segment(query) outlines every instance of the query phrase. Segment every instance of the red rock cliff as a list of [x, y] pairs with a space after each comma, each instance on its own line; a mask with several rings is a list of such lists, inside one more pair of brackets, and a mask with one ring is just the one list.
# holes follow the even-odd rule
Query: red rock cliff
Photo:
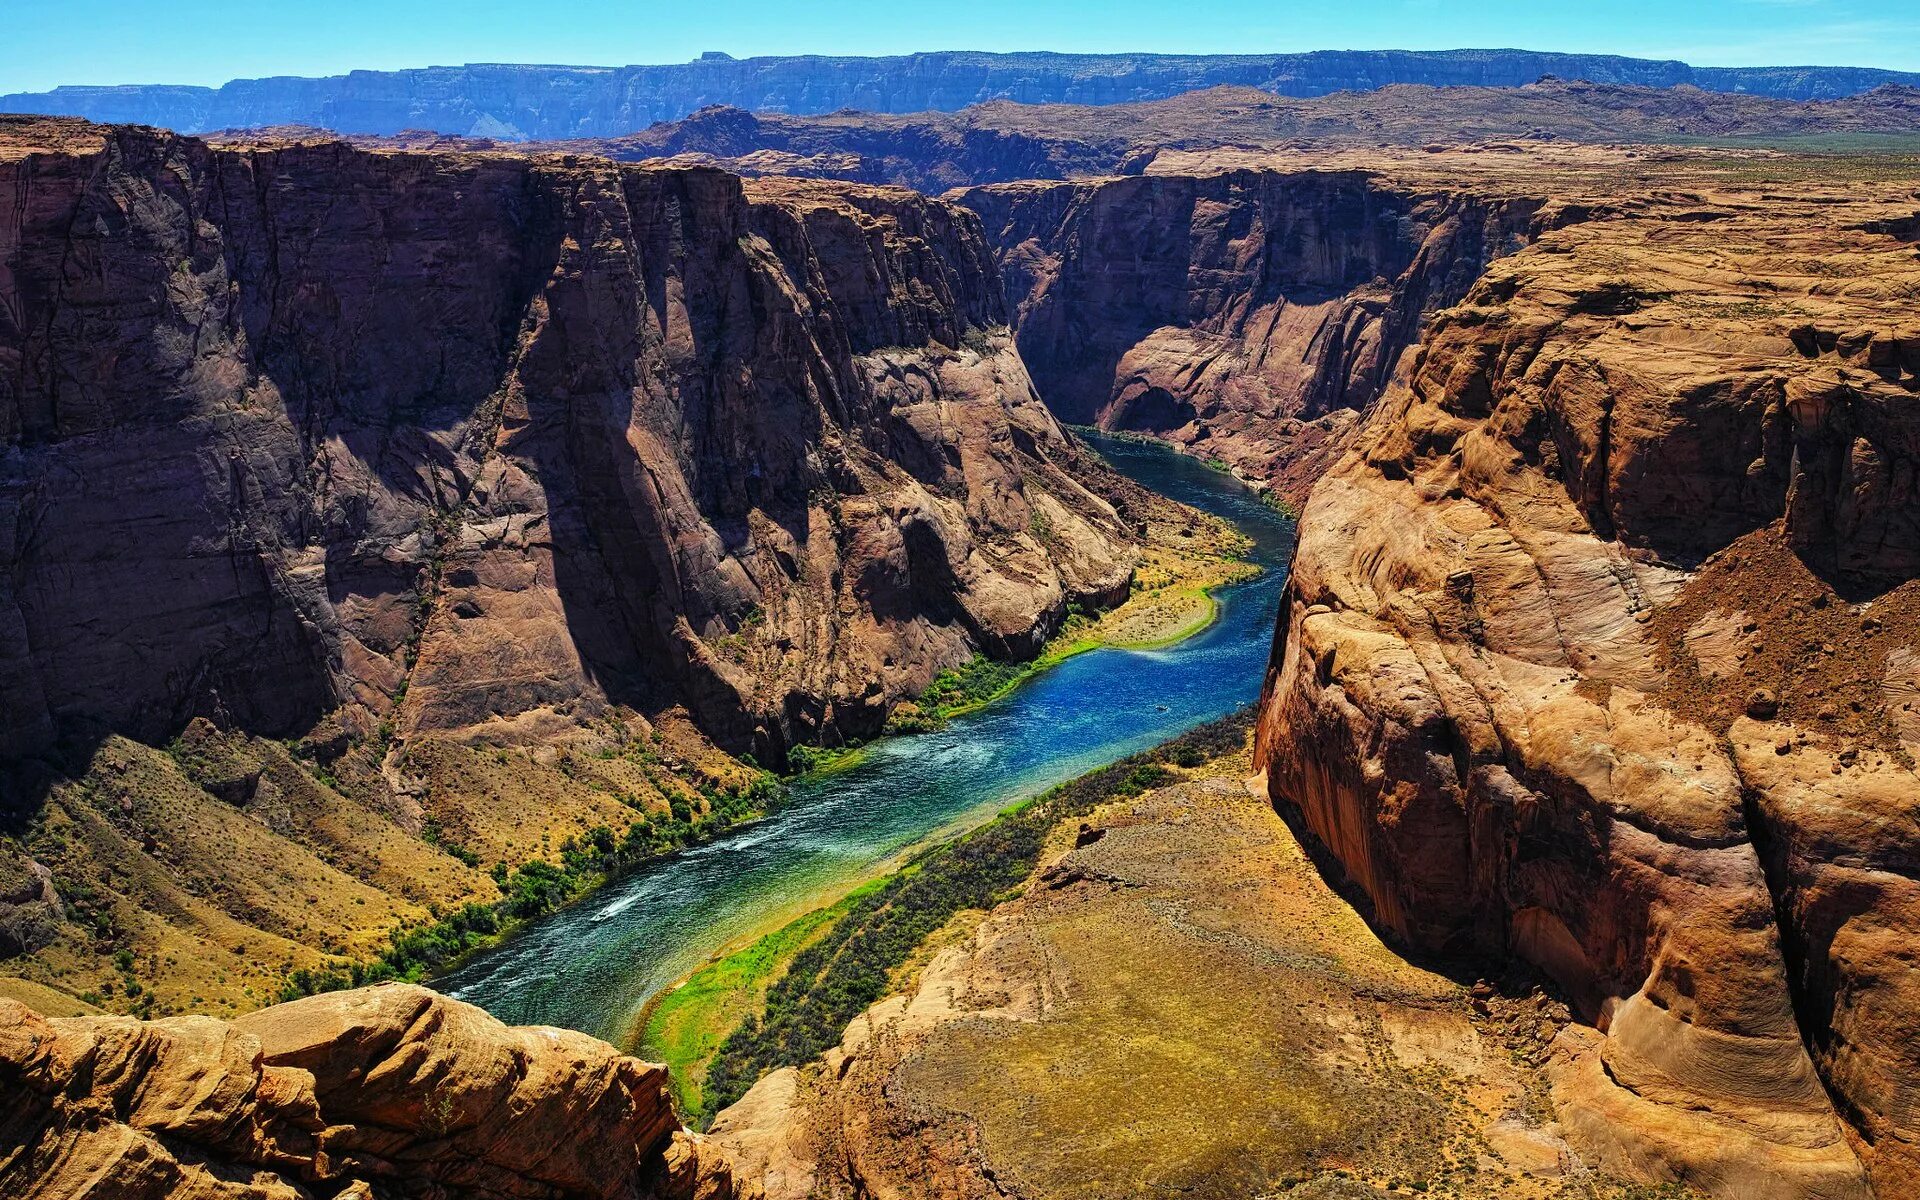
[[1297, 816], [1371, 901], [1378, 923], [1424, 950], [1519, 955], [1557, 979], [1593, 1028], [1564, 1036], [1554, 1084], [1563, 1120], [1590, 1147], [1655, 1179], [1679, 1179], [1727, 1196], [1902, 1196], [1920, 1188], [1920, 970], [1920, 845], [1916, 663], [1920, 665], [1920, 373], [1910, 201], [1875, 204], [1868, 189], [1668, 194], [1632, 216], [1564, 229], [1492, 267], [1464, 304], [1436, 318], [1416, 357], [1309, 502], [1260, 716], [1257, 753], [1278, 807]]
[[890, 703], [977, 648], [1003, 656], [1033, 650], [1069, 605], [1123, 594], [1134, 557], [1127, 523], [1074, 476], [1093, 472], [1036, 398], [1009, 335], [990, 260], [970, 212], [903, 192], [821, 184], [751, 184], [716, 171], [649, 169], [594, 160], [364, 151], [329, 143], [221, 148], [151, 130], [14, 120], [0, 143], [0, 751], [29, 751], [70, 716], [157, 738], [199, 713], [267, 732], [300, 731], [335, 709], [354, 727], [532, 736], [625, 705], [687, 704], [721, 743], [777, 760], [792, 741], [876, 732]]
[[1300, 498], [1361, 410], [1378, 396], [1429, 313], [1458, 301], [1491, 262], [1570, 214], [1558, 207], [1543, 215], [1543, 200], [1403, 187], [1362, 171], [1215, 170], [1088, 182], [1010, 184], [971, 189], [958, 198], [980, 213], [1004, 274], [1023, 353], [1047, 402], [1069, 421], [1164, 435]]

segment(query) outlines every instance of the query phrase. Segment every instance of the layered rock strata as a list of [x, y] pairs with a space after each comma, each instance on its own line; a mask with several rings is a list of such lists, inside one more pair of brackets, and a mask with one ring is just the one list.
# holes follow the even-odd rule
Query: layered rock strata
[[736, 1184], [725, 1157], [681, 1129], [666, 1099], [665, 1069], [624, 1056], [584, 1035], [551, 1028], [508, 1028], [479, 1010], [416, 987], [395, 984], [303, 1000], [258, 1012], [230, 1023], [199, 1016], [144, 1022], [115, 1017], [43, 1018], [13, 1001], [0, 1000], [0, 1191], [26, 1198], [222, 1197], [285, 1200], [322, 1195], [368, 1200], [381, 1195], [627, 1200], [643, 1197], [726, 1200], [759, 1192]]
[[956, 197], [979, 213], [999, 258], [1022, 352], [1048, 405], [1069, 421], [1161, 435], [1203, 456], [1221, 459], [1297, 502], [1344, 443], [1360, 411], [1379, 395], [1430, 313], [1459, 301], [1492, 260], [1524, 245], [1543, 230], [1587, 214], [1537, 197], [1402, 186], [1371, 172], [1237, 169], [1075, 183], [1025, 183], [970, 189]]
[[978, 224], [966, 211], [906, 193], [556, 159], [369, 152], [333, 143], [223, 150], [150, 130], [18, 121], [5, 127], [0, 234], [0, 546], [0, 751], [31, 752], [75, 718], [152, 740], [199, 714], [262, 733], [300, 733], [336, 711], [350, 732], [539, 738], [609, 712], [684, 703], [723, 746], [779, 763], [793, 741], [873, 734], [893, 702], [976, 650], [1007, 657], [1033, 651], [1073, 603], [1097, 605], [1124, 594], [1134, 555], [1130, 522], [1081, 478], [1126, 490], [1080, 454], [1037, 400], [1013, 344]]
[[1912, 667], [1920, 650], [1920, 457], [1920, 327], [1907, 318], [1919, 279], [1908, 184], [1869, 175], [1849, 191], [1806, 183], [1725, 184], [1646, 197], [1615, 218], [1559, 230], [1492, 266], [1462, 305], [1436, 318], [1413, 359], [1308, 504], [1264, 697], [1256, 750], [1276, 805], [1297, 818], [1366, 897], [1378, 924], [1422, 951], [1520, 956], [1554, 976], [1592, 1029], [1567, 1033], [1554, 1093], [1575, 1141], [1617, 1165], [1728, 1196], [1902, 1196], [1920, 1185], [1920, 1126], [1916, 1126], [1920, 905]]

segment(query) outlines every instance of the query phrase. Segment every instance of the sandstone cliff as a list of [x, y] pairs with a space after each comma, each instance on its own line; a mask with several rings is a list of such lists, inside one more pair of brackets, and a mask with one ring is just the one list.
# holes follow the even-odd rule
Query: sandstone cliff
[[1492, 259], [1519, 248], [1544, 229], [1585, 214], [1534, 197], [1411, 188], [1363, 171], [1218, 170], [1079, 183], [1025, 183], [970, 189], [956, 198], [979, 213], [1000, 260], [1023, 356], [1049, 406], [1069, 421], [1161, 435], [1203, 456], [1219, 458], [1297, 502], [1343, 442], [1361, 410], [1378, 396], [1430, 313], [1460, 300]]
[[1519, 955], [1556, 978], [1593, 1029], [1563, 1034], [1554, 1096], [1576, 1142], [1634, 1170], [1732, 1196], [1901, 1196], [1919, 1187], [1920, 975], [1912, 967], [1920, 914], [1913, 668], [1920, 650], [1920, 499], [1914, 475], [1920, 436], [1920, 329], [1910, 320], [1916, 269], [1911, 178], [1871, 169], [1850, 188], [1756, 170], [1751, 184], [1732, 177], [1638, 197], [1615, 219], [1563, 228], [1493, 265], [1463, 304], [1437, 317], [1413, 360], [1309, 502], [1263, 703], [1257, 750], [1277, 806], [1298, 818], [1369, 900], [1377, 924], [1425, 951]]
[[1069, 612], [1126, 595], [1150, 498], [1078, 449], [1036, 398], [1008, 331], [991, 259], [971, 212], [907, 192], [550, 158], [368, 151], [325, 140], [223, 148], [150, 130], [14, 120], [0, 125], [0, 825], [0, 946], [12, 973], [112, 1008], [251, 1007], [276, 996], [285, 973], [378, 953], [392, 931], [503, 896], [509, 870], [593, 839], [652, 853], [759, 806], [765, 782], [713, 746], [783, 767], [792, 744], [873, 736], [894, 704], [972, 654], [1030, 655]]
[[712, 52], [691, 63], [605, 67], [480, 64], [395, 71], [355, 71], [341, 77], [238, 79], [216, 88], [175, 85], [67, 86], [50, 92], [0, 95], [0, 111], [80, 116], [99, 121], [149, 123], [191, 133], [227, 128], [302, 123], [349, 133], [389, 134], [413, 127], [470, 136], [542, 139], [617, 135], [679, 118], [712, 103], [779, 112], [822, 113], [849, 108], [901, 113], [954, 109], [999, 98], [1035, 103], [1107, 104], [1155, 98], [1222, 84], [1249, 86], [1292, 97], [1399, 84], [1513, 86], [1550, 74], [1599, 82], [1668, 87], [1686, 83], [1705, 89], [1801, 99], [1846, 96], [1890, 82], [1920, 83], [1916, 73], [1845, 67], [1694, 68], [1682, 62], [1516, 50], [1386, 51], [1235, 55], [1198, 55], [939, 52], [887, 57], [773, 56], [743, 59]]
[[1069, 606], [1123, 594], [1133, 557], [1129, 524], [1071, 473], [1094, 472], [1036, 399], [1008, 334], [990, 262], [970, 214], [905, 193], [739, 180], [720, 173], [494, 156], [369, 153], [330, 143], [225, 151], [148, 130], [9, 125], [0, 244], [0, 516], [7, 568], [0, 589], [1, 750], [43, 746], [59, 720], [82, 716], [148, 739], [167, 735], [196, 713], [265, 733], [300, 733], [336, 709], [352, 729], [535, 736], [592, 719], [616, 702], [644, 710], [682, 701], [723, 745], [779, 763], [793, 741], [875, 733], [889, 705], [976, 648], [1004, 657], [1033, 650]]
[[278, 1005], [231, 1023], [193, 1016], [148, 1023], [124, 1018], [44, 1018], [9, 1000], [0, 1001], [0, 1191], [26, 1198], [224, 1197], [275, 1200], [324, 1195], [364, 1200], [383, 1195], [531, 1198], [725, 1200], [758, 1192], [735, 1184], [726, 1159], [681, 1129], [666, 1100], [664, 1069], [623, 1056], [592, 1038], [552, 1028], [509, 1028], [477, 1009], [401, 984]]

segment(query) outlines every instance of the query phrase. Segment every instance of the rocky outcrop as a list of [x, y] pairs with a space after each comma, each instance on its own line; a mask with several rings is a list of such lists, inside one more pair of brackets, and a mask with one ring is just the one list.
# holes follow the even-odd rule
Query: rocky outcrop
[[748, 1194], [713, 1147], [681, 1130], [666, 1099], [665, 1069], [624, 1056], [592, 1038], [555, 1028], [508, 1028], [482, 1011], [416, 987], [395, 984], [281, 1004], [229, 1023], [198, 1016], [146, 1022], [120, 1017], [43, 1018], [13, 1001], [0, 1000], [0, 1088], [9, 1098], [0, 1117], [0, 1190], [20, 1198], [272, 1197], [412, 1195], [630, 1200], [640, 1197], [724, 1200]]
[[1850, 191], [1801, 184], [1649, 196], [1632, 214], [1562, 229], [1492, 266], [1463, 304], [1435, 319], [1404, 380], [1386, 391], [1349, 454], [1312, 492], [1264, 697], [1256, 750], [1276, 803], [1322, 843], [1386, 929], [1425, 951], [1519, 956], [1552, 974], [1593, 1029], [1564, 1034], [1554, 1096], [1576, 1144], [1655, 1179], [1680, 1179], [1722, 1196], [1903, 1195], [1920, 1186], [1915, 1079], [1920, 863], [1914, 852], [1913, 662], [1920, 644], [1920, 529], [1914, 478], [1920, 434], [1920, 336], [1898, 301], [1919, 284], [1899, 189], [1866, 182]]
[[59, 924], [66, 916], [66, 908], [55, 887], [51, 873], [45, 865], [29, 857], [7, 853], [0, 856], [0, 959], [36, 950], [52, 941]]
[[154, 740], [199, 715], [261, 733], [302, 733], [331, 713], [349, 733], [527, 740], [595, 720], [615, 704], [644, 711], [684, 702], [716, 741], [779, 763], [792, 742], [873, 734], [892, 703], [970, 653], [1029, 654], [1073, 603], [1102, 604], [1124, 593], [1134, 556], [1129, 521], [1082, 479], [1124, 502], [1125, 487], [1082, 455], [1037, 400], [1011, 340], [989, 256], [969, 212], [907, 193], [547, 158], [371, 152], [329, 142], [223, 149], [150, 130], [21, 121], [5, 126], [0, 246], [0, 752], [30, 752], [75, 718]]
[[938, 52], [888, 57], [771, 56], [740, 60], [715, 52], [685, 64], [597, 67], [482, 64], [395, 71], [356, 71], [338, 77], [235, 80], [217, 88], [175, 85], [66, 86], [47, 93], [0, 94], [0, 112], [43, 113], [166, 126], [186, 133], [297, 122], [347, 133], [389, 134], [416, 127], [460, 135], [517, 139], [611, 136], [682, 117], [712, 103], [778, 112], [823, 113], [849, 108], [899, 113], [954, 109], [999, 98], [1032, 103], [1105, 104], [1150, 99], [1223, 84], [1258, 87], [1280, 95], [1304, 97], [1393, 85], [1514, 86], [1551, 75], [1599, 82], [1669, 87], [1685, 83], [1711, 90], [1805, 99], [1852, 95], [1889, 82], [1920, 83], [1916, 73], [1845, 67], [1696, 68], [1674, 61], [1516, 50], [1384, 51], [1194, 56], [1190, 55]]
[[1378, 396], [1430, 313], [1458, 301], [1494, 258], [1519, 248], [1544, 229], [1583, 213], [1530, 198], [1412, 189], [1362, 171], [1225, 171], [1077, 183], [1026, 183], [971, 189], [957, 198], [979, 213], [999, 257], [1023, 356], [1050, 407], [1069, 421], [1163, 436], [1203, 456], [1219, 458], [1297, 501], [1341, 447], [1361, 411]]

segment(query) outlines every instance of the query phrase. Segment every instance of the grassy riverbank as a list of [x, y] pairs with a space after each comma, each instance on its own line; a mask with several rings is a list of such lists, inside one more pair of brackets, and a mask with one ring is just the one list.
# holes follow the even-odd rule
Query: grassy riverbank
[[759, 1012], [774, 981], [784, 974], [794, 959], [845, 916], [862, 897], [883, 884], [877, 879], [856, 889], [833, 904], [806, 914], [701, 967], [672, 989], [653, 999], [639, 1015], [634, 1051], [649, 1060], [668, 1064], [674, 1100], [681, 1112], [704, 1113], [708, 1111], [704, 1089], [706, 1066], [729, 1033], [746, 1018]]
[[963, 665], [940, 672], [916, 702], [898, 706], [888, 724], [891, 732], [915, 732], [939, 727], [947, 720], [997, 700], [1041, 672], [1079, 654], [1101, 648], [1146, 650], [1170, 647], [1209, 627], [1218, 615], [1214, 591], [1258, 576], [1260, 568], [1244, 560], [1252, 542], [1225, 520], [1183, 509], [1192, 518], [1157, 523], [1148, 539], [1125, 602], [1095, 615], [1073, 610], [1038, 656], [1027, 662], [1003, 662], [979, 655]]
[[504, 862], [494, 864], [491, 875], [502, 896], [494, 902], [471, 902], [426, 924], [395, 931], [386, 947], [370, 959], [333, 961], [316, 968], [298, 968], [287, 973], [277, 998], [283, 1001], [317, 993], [395, 980], [422, 982], [453, 967], [470, 954], [494, 944], [525, 923], [573, 903], [621, 872], [706, 840], [764, 814], [777, 803], [781, 787], [769, 773], [758, 772], [746, 784], [706, 785], [699, 793], [675, 792], [667, 813], [640, 812], [620, 835], [603, 825], [561, 843], [557, 861], [533, 858], [510, 870]]
[[807, 1061], [838, 1042], [847, 1022], [895, 986], [903, 969], [926, 939], [964, 911], [989, 909], [1017, 889], [1034, 870], [1052, 829], [1112, 800], [1142, 793], [1243, 744], [1250, 715], [1244, 711], [1201, 727], [1155, 748], [1079, 777], [1008, 810], [984, 826], [919, 853], [898, 871], [701, 968], [644, 1015], [638, 1043], [643, 1053], [666, 1062], [674, 1074], [676, 1097], [689, 1120], [702, 1125], [768, 1070]]

